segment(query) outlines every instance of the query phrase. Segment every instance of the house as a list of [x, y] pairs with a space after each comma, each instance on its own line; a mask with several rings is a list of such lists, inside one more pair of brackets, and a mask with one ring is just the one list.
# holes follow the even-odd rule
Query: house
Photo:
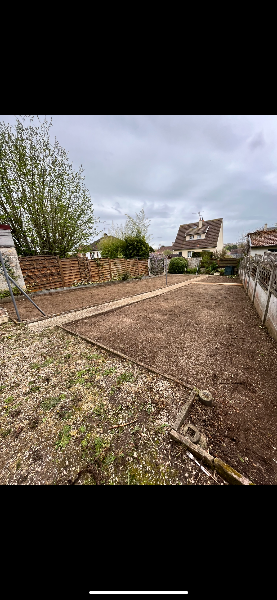
[[162, 254], [166, 251], [168, 251], [171, 253], [167, 255], [170, 257], [173, 256], [174, 251], [172, 246], [167, 246], [161, 245], [158, 250], [153, 254], [158, 255], [164, 255]]
[[118, 239], [114, 236], [108, 236], [108, 234], [104, 233], [104, 235], [100, 238], [97, 240], [96, 240], [90, 245], [91, 247], [90, 253], [86, 253], [89, 258], [88, 254], [90, 254], [90, 258], [101, 258], [101, 252], [99, 249], [99, 244], [105, 237], [109, 237], [114, 239]]
[[223, 218], [204, 221], [202, 217], [200, 217], [198, 222], [180, 225], [175, 241], [172, 245], [173, 250], [177, 251], [177, 255], [187, 258], [191, 258], [193, 252], [209, 251], [213, 252], [217, 251], [220, 252], [223, 248]]
[[249, 242], [249, 247], [248, 256], [255, 256], [255, 254], [263, 255], [266, 251], [277, 252], [277, 226], [268, 227], [266, 223], [263, 228], [247, 234]]

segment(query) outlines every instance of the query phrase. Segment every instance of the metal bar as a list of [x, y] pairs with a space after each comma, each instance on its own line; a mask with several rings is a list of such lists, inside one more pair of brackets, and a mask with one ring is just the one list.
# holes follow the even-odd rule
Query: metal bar
[[19, 322], [21, 322], [21, 320], [17, 307], [9, 280], [9, 276], [6, 270], [3, 259], [1, 251], [0, 252], [0, 258], [4, 273], [9, 289], [10, 294], [12, 299], [17, 316]]
[[166, 287], [167, 285], [167, 257], [165, 257], [166, 265]]
[[8, 275], [7, 275], [8, 277], [21, 292], [40, 312], [45, 316], [47, 316], [33, 301], [28, 294], [27, 295], [18, 284]]

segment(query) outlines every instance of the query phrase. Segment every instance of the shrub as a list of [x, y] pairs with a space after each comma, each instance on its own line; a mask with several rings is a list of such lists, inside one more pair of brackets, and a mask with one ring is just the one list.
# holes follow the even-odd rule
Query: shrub
[[225, 271], [225, 269], [224, 268], [220, 268], [219, 271], [220, 275], [223, 276]]
[[197, 267], [193, 267], [195, 268], [187, 268], [186, 271], [187, 274], [193, 274], [197, 273]]
[[143, 237], [137, 236], [126, 236], [124, 239], [124, 245], [122, 251], [124, 258], [128, 259], [132, 259], [138, 257], [146, 260], [149, 256], [150, 247]]
[[168, 268], [168, 273], [173, 274], [183, 274], [185, 273], [188, 266], [188, 261], [183, 257], [177, 257], [171, 259]]

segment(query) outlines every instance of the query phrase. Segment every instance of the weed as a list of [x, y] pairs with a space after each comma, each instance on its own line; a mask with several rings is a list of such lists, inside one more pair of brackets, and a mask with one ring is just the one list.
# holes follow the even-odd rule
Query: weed
[[0, 388], [0, 392], [6, 388], [8, 386], [5, 384], [3, 385], [1, 385]]
[[121, 383], [126, 382], [133, 381], [134, 379], [134, 375], [131, 373], [126, 372], [122, 374], [117, 378], [117, 385], [120, 385]]
[[13, 396], [10, 396], [8, 397], [3, 401], [7, 404], [11, 404], [9, 403], [13, 402], [14, 399]]
[[19, 459], [16, 463], [16, 469], [17, 471], [20, 467], [22, 463], [23, 462]]
[[113, 452], [112, 452], [108, 454], [105, 459], [104, 462], [105, 465], [108, 466], [114, 462], [116, 458], [116, 457]]
[[112, 367], [113, 368], [106, 369], [104, 372], [103, 370], [103, 375], [106, 376], [116, 371], [116, 368]]
[[95, 451], [96, 457], [100, 457], [104, 450], [110, 446], [110, 442], [107, 441], [100, 437], [96, 437], [94, 440]]
[[31, 385], [30, 388], [30, 390], [28, 391], [32, 392], [30, 393], [35, 392], [40, 390], [40, 386], [35, 385]]
[[70, 425], [65, 425], [61, 431], [59, 432], [58, 439], [56, 443], [56, 446], [59, 448], [64, 449], [70, 441], [71, 438], [70, 431], [71, 428]]
[[81, 425], [79, 429], [83, 434], [86, 430], [86, 427], [82, 425], [82, 427]]
[[41, 365], [40, 365], [37, 363], [32, 363], [31, 365], [30, 363], [30, 368], [33, 369], [39, 369]]
[[86, 358], [89, 360], [97, 359], [101, 359], [103, 358], [100, 354], [94, 353], [95, 354], [90, 354], [86, 355]]
[[11, 430], [10, 428], [5, 430], [3, 429], [1, 430], [1, 434], [0, 432], [1, 437], [5, 438], [6, 437], [10, 434]]
[[53, 358], [52, 358], [48, 358], [50, 359], [46, 359], [45, 362], [40, 366], [44, 367], [47, 366], [55, 361], [54, 360]]
[[57, 397], [50, 397], [45, 400], [41, 402], [41, 405], [44, 410], [49, 410], [53, 408], [62, 400], [66, 397], [66, 395], [62, 393]]

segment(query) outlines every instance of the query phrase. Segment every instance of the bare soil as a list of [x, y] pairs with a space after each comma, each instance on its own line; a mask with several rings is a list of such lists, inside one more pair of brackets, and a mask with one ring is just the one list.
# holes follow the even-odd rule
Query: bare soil
[[0, 325], [0, 485], [226, 485], [217, 473], [206, 474], [187, 456], [185, 448], [173, 442], [168, 433], [188, 396], [187, 390], [127, 361], [114, 356], [58, 328], [51, 328], [39, 333], [31, 332], [26, 324], [18, 325], [8, 322]]
[[[108, 282], [101, 284], [96, 284], [92, 287], [68, 290], [69, 291], [51, 292], [42, 295], [38, 294], [31, 297], [38, 307], [48, 316], [58, 315], [71, 310], [81, 309], [120, 299], [147, 292], [156, 290], [166, 286], [166, 278], [164, 275], [151, 278], [141, 279], [133, 279], [122, 282]], [[40, 312], [36, 309], [30, 301], [23, 297], [15, 296], [16, 302], [21, 319], [25, 321], [39, 320], [42, 316]], [[195, 275], [168, 275], [168, 285], [173, 285], [191, 279], [195, 279]], [[1, 302], [0, 298], [0, 306], [5, 307], [11, 317], [17, 320], [16, 313], [12, 302]]]
[[224, 283], [232, 284], [239, 283], [239, 278], [231, 279], [226, 277], [210, 276], [205, 283], [199, 282], [181, 289], [119, 309], [104, 316], [89, 317], [66, 325], [65, 329], [76, 332], [125, 354], [130, 357], [201, 389], [208, 389], [214, 396], [214, 405], [210, 408], [195, 402], [189, 416], [190, 422], [206, 435], [210, 453], [222, 459], [256, 484], [277, 484], [277, 458], [276, 428], [277, 420], [277, 344], [261, 326], [261, 322], [242, 286], [234, 285], [218, 285]]

